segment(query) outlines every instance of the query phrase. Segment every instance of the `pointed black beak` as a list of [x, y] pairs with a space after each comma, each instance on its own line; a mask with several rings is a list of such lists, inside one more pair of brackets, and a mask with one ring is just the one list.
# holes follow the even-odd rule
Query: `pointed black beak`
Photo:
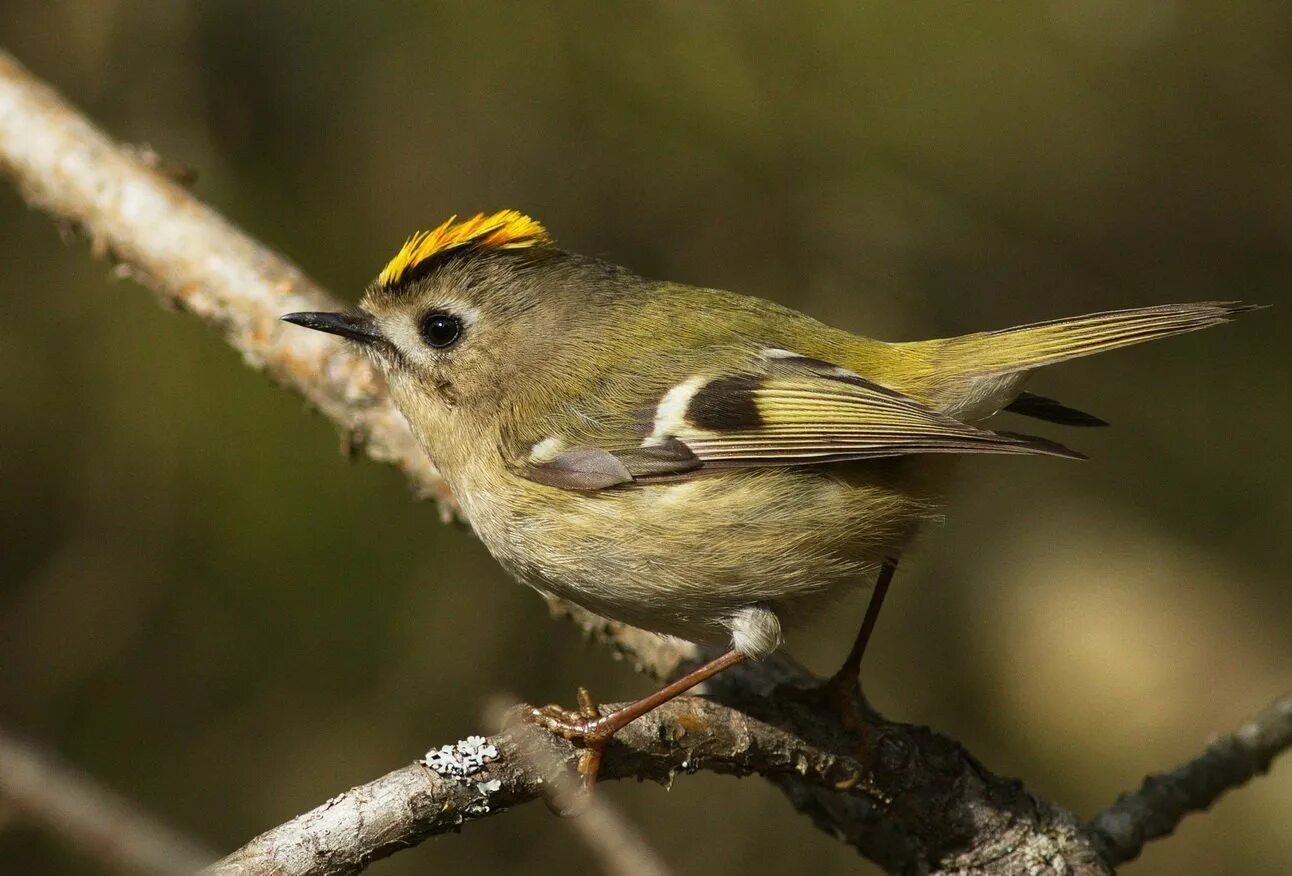
[[284, 321], [318, 331], [338, 335], [361, 343], [368, 344], [384, 340], [373, 319], [369, 314], [361, 312], [299, 312], [287, 314], [280, 318]]

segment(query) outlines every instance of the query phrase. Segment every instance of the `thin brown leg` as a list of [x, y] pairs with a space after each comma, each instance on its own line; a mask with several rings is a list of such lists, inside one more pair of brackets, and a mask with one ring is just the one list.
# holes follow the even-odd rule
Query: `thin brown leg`
[[842, 665], [832, 678], [846, 681], [850, 681], [858, 678], [863, 657], [897, 567], [897, 559], [893, 558], [885, 561], [881, 568], [861, 626], [850, 652]]
[[818, 704], [829, 704], [839, 715], [845, 727], [855, 732], [862, 731], [871, 712], [864, 695], [859, 675], [861, 663], [896, 568], [896, 559], [885, 560], [881, 568], [861, 626], [849, 654], [839, 669], [821, 686], [805, 693], [808, 700]]
[[649, 695], [605, 716], [599, 716], [586, 690], [579, 689], [579, 710], [571, 711], [555, 706], [532, 708], [525, 714], [525, 719], [565, 738], [582, 742], [584, 751], [580, 758], [579, 771], [585, 789], [590, 791], [596, 781], [604, 751], [614, 734], [633, 721], [722, 671], [747, 659], [745, 654], [731, 650]]

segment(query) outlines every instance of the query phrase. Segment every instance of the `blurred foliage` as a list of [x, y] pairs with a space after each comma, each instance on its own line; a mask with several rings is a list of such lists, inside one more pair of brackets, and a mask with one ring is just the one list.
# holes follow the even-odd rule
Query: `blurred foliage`
[[[1292, 23], [1286, 3], [1081, 0], [1034, 2], [637, 3], [191, 2], [3, 0], [0, 41], [113, 133], [199, 171], [196, 193], [351, 299], [409, 231], [457, 213], [514, 205], [543, 219], [564, 243], [660, 276], [771, 297], [848, 328], [891, 339], [944, 335], [1115, 306], [1232, 297], [1280, 305], [1234, 326], [1055, 369], [1035, 386], [1113, 421], [1114, 429], [1066, 436], [1092, 463], [988, 458], [968, 464], [948, 520], [906, 560], [867, 664], [867, 688], [885, 713], [938, 727], [1085, 816], [1258, 708], [1291, 678], [1292, 469], [1287, 466], [1292, 221]], [[368, 463], [346, 464], [330, 426], [254, 374], [196, 321], [167, 313], [3, 189], [0, 193], [0, 408], [0, 717], [210, 844], [229, 849], [266, 827], [479, 727], [482, 703], [501, 690], [536, 701], [568, 700], [579, 682], [608, 700], [645, 692], [649, 684], [546, 618], [539, 600], [507, 579], [472, 537], [412, 500], [396, 474]], [[608, 787], [681, 873], [857, 872], [857, 857], [799, 819], [765, 783], [694, 776], [673, 787]], [[1126, 868], [1130, 874], [1285, 872], [1292, 855], [1292, 762], [1231, 797]], [[590, 864], [561, 825], [536, 805], [398, 855], [372, 872], [566, 872]], [[10, 820], [0, 827], [0, 868], [8, 872], [96, 872], [93, 865]], [[790, 639], [789, 650], [822, 672], [843, 654], [863, 606], [858, 598]]]

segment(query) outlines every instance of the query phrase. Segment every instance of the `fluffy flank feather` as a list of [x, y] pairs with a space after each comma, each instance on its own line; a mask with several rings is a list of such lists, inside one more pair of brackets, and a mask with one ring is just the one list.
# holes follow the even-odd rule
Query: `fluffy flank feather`
[[378, 277], [379, 286], [389, 287], [407, 278], [411, 271], [436, 256], [446, 252], [468, 246], [483, 249], [516, 249], [551, 244], [552, 240], [545, 228], [537, 221], [515, 210], [502, 210], [489, 215], [479, 214], [458, 223], [456, 214], [431, 231], [420, 231], [410, 236], [398, 253], [387, 264]]

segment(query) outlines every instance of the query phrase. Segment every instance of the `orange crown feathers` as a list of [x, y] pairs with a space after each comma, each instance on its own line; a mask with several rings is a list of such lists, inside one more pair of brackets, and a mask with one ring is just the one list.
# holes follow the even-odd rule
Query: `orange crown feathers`
[[489, 215], [480, 214], [458, 223], [454, 215], [433, 230], [414, 233], [380, 273], [378, 283], [383, 286], [389, 286], [399, 282], [416, 266], [437, 255], [463, 247], [476, 247], [488, 249], [517, 249], [549, 244], [553, 242], [545, 228], [537, 221], [515, 210], [502, 210]]

